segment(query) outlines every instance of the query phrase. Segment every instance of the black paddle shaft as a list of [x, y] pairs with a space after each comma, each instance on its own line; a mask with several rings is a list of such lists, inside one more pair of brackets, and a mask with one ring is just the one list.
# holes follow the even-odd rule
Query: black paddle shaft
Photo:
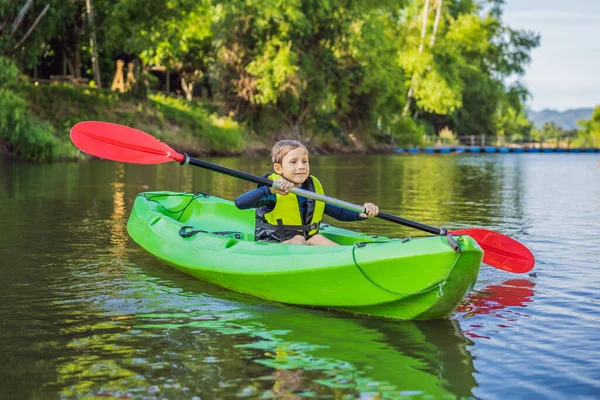
[[[269, 187], [277, 187], [272, 180], [262, 177], [228, 168], [215, 164], [190, 157], [184, 153], [185, 158], [181, 165], [189, 164], [251, 182]], [[437, 228], [406, 219], [380, 211], [376, 217], [391, 222], [406, 226], [436, 235], [447, 235], [447, 230], [444, 228]], [[301, 196], [321, 201], [344, 208], [359, 212], [365, 212], [364, 207], [327, 196], [297, 188], [294, 188], [289, 191]]]
[[436, 235], [446, 235], [446, 228], [438, 228], [427, 225], [417, 222], [409, 220], [387, 213], [383, 212], [379, 212], [377, 217], [383, 219], [387, 221], [396, 223], [416, 229], [420, 230]]

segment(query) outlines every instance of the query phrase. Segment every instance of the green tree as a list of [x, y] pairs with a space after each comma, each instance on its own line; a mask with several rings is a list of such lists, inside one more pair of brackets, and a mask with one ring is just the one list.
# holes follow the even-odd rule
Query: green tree
[[221, 6], [208, 0], [195, 1], [189, 0], [119, 0], [113, 11], [106, 19], [106, 46], [111, 53], [125, 52], [138, 56], [144, 68], [163, 67], [179, 74], [182, 88], [186, 97], [191, 101], [193, 85], [204, 77], [207, 73], [214, 57], [212, 24], [219, 15]]
[[[463, 103], [463, 108], [457, 111], [454, 117], [456, 128], [459, 132], [495, 135], [498, 124], [496, 120], [502, 117], [502, 112], [512, 109], [515, 113], [520, 113], [527, 91], [518, 81], [512, 88], [504, 83], [509, 77], [523, 75], [525, 66], [529, 63], [531, 50], [539, 45], [539, 35], [527, 31], [515, 30], [503, 25], [501, 19], [501, 9], [502, 1], [492, 1], [493, 6], [483, 21], [489, 44], [483, 53], [468, 58], [470, 67], [460, 69], [463, 76], [473, 78], [467, 81], [463, 98], [470, 101]], [[509, 107], [502, 106], [507, 103]]]
[[581, 142], [583, 146], [600, 146], [600, 106], [597, 106], [594, 110], [592, 117], [588, 120], [584, 120], [578, 121], [578, 125], [582, 127], [578, 134], [578, 138]]
[[478, 2], [467, 0], [446, 1], [442, 4], [437, 0], [437, 10], [435, 14], [429, 13], [427, 17], [427, 26], [433, 26], [429, 41], [423, 41], [420, 29], [426, 22], [418, 23], [422, 18], [423, 1], [416, 1], [408, 8], [405, 46], [400, 58], [407, 76], [412, 77], [406, 86], [414, 87], [415, 114], [425, 113], [425, 118], [440, 126], [450, 126], [460, 134], [496, 134], [498, 112], [507, 109], [501, 106], [511, 94], [504, 82], [509, 76], [523, 73], [524, 66], [528, 63], [530, 50], [539, 44], [539, 37], [532, 33], [513, 30], [501, 24], [502, 1], [492, 1], [486, 13]]
[[[403, 3], [396, 1], [323, 1], [283, 2], [272, 0], [258, 3], [250, 0], [229, 1], [224, 7], [225, 15], [219, 26], [217, 39], [221, 41], [218, 66], [219, 80], [223, 86], [221, 92], [231, 108], [242, 115], [255, 116], [274, 109], [295, 137], [304, 136], [306, 124], [324, 117], [338, 124], [342, 122], [349, 126], [359, 118], [372, 119], [372, 110], [383, 105], [382, 98], [397, 102], [398, 93], [390, 90], [389, 86], [398, 88], [395, 82], [401, 71], [393, 61], [395, 53], [393, 46], [399, 44], [385, 28], [392, 26], [389, 20]], [[351, 118], [352, 111], [361, 110], [360, 117]], [[383, 96], [379, 97], [376, 91], [383, 88]]]

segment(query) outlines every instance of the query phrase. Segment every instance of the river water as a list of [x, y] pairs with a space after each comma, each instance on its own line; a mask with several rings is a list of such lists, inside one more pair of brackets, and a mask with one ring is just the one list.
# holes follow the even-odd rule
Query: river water
[[[531, 154], [417, 155], [341, 156], [312, 157], [312, 173], [319, 177], [329, 195], [356, 203], [374, 201], [385, 211], [431, 225], [453, 228], [479, 226], [505, 233], [529, 247], [538, 261], [531, 274], [512, 274], [483, 265], [476, 288], [449, 321], [403, 322], [353, 316], [273, 303], [206, 284], [173, 270], [150, 257], [127, 236], [126, 223], [136, 193], [153, 190], [200, 191], [232, 199], [254, 185], [193, 167], [176, 165], [142, 166], [100, 161], [40, 165], [0, 162], [0, 232], [0, 272], [3, 280], [0, 295], [0, 399], [106, 398], [173, 399], [271, 398], [294, 399], [304, 397], [347, 399], [411, 398], [552, 399], [600, 397], [600, 172], [597, 154]], [[336, 225], [387, 236], [420, 235], [424, 233], [376, 219]], [[210, 161], [256, 174], [268, 172], [267, 158], [224, 158]]]

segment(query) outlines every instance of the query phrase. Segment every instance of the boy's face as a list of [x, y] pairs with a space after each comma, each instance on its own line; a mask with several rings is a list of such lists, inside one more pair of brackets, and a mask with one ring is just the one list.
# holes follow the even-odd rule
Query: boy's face
[[274, 171], [278, 174], [283, 176], [284, 178], [293, 183], [298, 187], [309, 177], [310, 171], [308, 155], [303, 147], [297, 147], [286, 154], [280, 163], [274, 163]]

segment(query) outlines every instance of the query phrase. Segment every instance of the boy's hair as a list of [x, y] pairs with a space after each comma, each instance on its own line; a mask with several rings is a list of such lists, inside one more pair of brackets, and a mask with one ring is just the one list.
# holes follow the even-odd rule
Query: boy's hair
[[301, 143], [295, 140], [281, 140], [274, 145], [271, 151], [272, 159], [272, 164], [281, 163], [284, 156], [290, 151], [300, 147], [304, 149], [308, 156], [308, 149]]

